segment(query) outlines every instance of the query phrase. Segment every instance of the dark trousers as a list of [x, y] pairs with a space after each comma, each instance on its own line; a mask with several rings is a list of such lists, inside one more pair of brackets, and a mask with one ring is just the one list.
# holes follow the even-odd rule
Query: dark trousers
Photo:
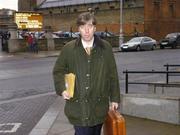
[[75, 135], [101, 135], [101, 129], [103, 124], [98, 124], [98, 125], [90, 127], [85, 126], [87, 127], [78, 126], [74, 126], [75, 131]]

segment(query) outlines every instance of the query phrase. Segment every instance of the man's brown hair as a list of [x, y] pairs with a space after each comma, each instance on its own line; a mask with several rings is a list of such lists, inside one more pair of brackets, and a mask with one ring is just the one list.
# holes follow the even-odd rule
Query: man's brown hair
[[78, 27], [81, 25], [87, 24], [85, 23], [89, 21], [92, 20], [92, 24], [95, 25], [97, 24], [97, 21], [95, 17], [92, 13], [88, 12], [83, 12], [85, 13], [80, 14], [77, 19], [77, 22], [76, 23]]

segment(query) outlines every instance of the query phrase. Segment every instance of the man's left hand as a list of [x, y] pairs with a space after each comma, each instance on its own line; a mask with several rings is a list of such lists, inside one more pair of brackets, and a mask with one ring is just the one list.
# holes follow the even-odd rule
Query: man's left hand
[[117, 110], [118, 108], [118, 103], [114, 102], [111, 102], [110, 105], [110, 110]]

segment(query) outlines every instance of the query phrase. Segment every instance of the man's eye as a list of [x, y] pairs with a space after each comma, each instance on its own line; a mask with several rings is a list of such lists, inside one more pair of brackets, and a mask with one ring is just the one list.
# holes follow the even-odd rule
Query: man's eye
[[93, 24], [88, 24], [87, 26], [90, 28], [94, 27], [93, 26]]

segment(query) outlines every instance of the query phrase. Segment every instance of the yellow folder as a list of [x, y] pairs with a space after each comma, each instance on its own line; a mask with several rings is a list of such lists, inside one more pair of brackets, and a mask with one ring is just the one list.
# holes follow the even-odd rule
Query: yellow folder
[[73, 97], [74, 93], [75, 79], [75, 74], [71, 73], [67, 74], [65, 74], [65, 82], [66, 90], [69, 94], [71, 99]]

